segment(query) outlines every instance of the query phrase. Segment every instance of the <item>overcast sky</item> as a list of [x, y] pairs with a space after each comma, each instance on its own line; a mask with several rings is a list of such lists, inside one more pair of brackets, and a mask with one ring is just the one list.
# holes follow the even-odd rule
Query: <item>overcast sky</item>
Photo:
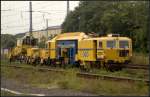
[[[1, 1], [1, 33], [4, 34], [14, 34], [21, 33], [29, 31], [29, 1]], [[33, 18], [33, 30], [38, 30], [47, 28], [46, 27], [46, 21], [44, 20], [48, 19], [48, 22], [49, 26], [54, 26], [61, 25], [65, 18], [66, 14], [67, 5], [67, 1], [32, 1], [32, 10], [35, 11], [32, 16]], [[74, 10], [75, 7], [79, 5], [79, 1], [69, 1], [70, 5], [70, 10]], [[38, 11], [40, 12], [37, 12]]]

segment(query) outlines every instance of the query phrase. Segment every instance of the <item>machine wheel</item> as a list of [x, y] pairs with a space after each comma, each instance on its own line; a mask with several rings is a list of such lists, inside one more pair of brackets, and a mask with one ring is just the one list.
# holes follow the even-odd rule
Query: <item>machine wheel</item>
[[100, 69], [101, 67], [101, 62], [95, 62], [95, 65], [97, 69]]
[[83, 72], [87, 70], [86, 69], [84, 65], [84, 62], [79, 60], [79, 64], [81, 65], [79, 67], [82, 73], [83, 70]]
[[117, 72], [118, 71], [122, 70], [123, 66], [122, 68], [122, 64], [115, 64], [114, 68]]
[[115, 70], [113, 65], [111, 65], [113, 64], [109, 65], [109, 70], [112, 72], [116, 71]]
[[40, 58], [37, 58], [35, 61], [36, 65], [39, 65], [40, 63]]
[[80, 66], [80, 62], [79, 61], [75, 62], [75, 63], [74, 67], [79, 68]]
[[106, 67], [107, 72], [108, 71], [114, 72], [114, 68], [112, 64], [111, 63], [107, 63], [105, 69]]
[[123, 66], [121, 64], [118, 68], [118, 70], [122, 70], [123, 68]]

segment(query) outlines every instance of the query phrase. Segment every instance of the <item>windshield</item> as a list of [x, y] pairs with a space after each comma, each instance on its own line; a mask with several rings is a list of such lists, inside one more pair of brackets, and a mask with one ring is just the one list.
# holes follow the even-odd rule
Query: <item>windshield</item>
[[107, 48], [115, 48], [116, 46], [116, 41], [114, 40], [110, 40], [108, 41], [107, 42]]
[[119, 40], [119, 48], [129, 48], [129, 42], [125, 40], [121, 40], [120, 42]]

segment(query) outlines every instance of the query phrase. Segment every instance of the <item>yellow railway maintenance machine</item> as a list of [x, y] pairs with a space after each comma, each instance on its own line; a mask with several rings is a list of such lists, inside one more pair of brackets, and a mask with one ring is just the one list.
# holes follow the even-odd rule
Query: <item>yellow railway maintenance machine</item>
[[68, 33], [63, 33], [58, 35], [52, 39], [48, 41], [47, 42], [47, 48], [48, 49], [35, 47], [35, 41], [33, 41], [33, 45], [29, 45], [29, 41], [31, 41], [26, 37], [23, 41], [22, 45], [17, 46], [17, 47], [11, 52], [12, 56], [18, 56], [23, 55], [27, 57], [27, 61], [28, 63], [39, 64], [39, 63], [57, 66], [58, 65], [68, 65], [72, 64], [74, 66], [89, 68], [95, 67], [97, 68], [104, 67], [111, 70], [117, 69], [118, 70], [122, 68], [123, 64], [125, 64], [129, 63], [132, 56], [132, 41], [130, 38], [126, 37], [122, 37], [117, 34], [110, 34], [106, 36], [100, 37], [95, 37], [84, 34], [86, 33], [80, 32], [72, 32]]
[[78, 52], [78, 45], [79, 41], [84, 39], [85, 38], [89, 38], [85, 33], [81, 32], [75, 32], [71, 33], [64, 33], [59, 35], [52, 39], [53, 40], [48, 41], [49, 53], [51, 61], [51, 64], [55, 64], [55, 65], [59, 64], [63, 65], [68, 64], [75, 64], [77, 60]]
[[48, 59], [48, 50], [43, 48], [33, 47], [29, 48], [27, 50], [27, 59], [28, 57], [27, 63], [30, 64], [36, 65], [41, 64], [48, 64], [46, 62]]
[[37, 47], [29, 47], [31, 48], [27, 48], [27, 63], [30, 64], [34, 64], [35, 65], [39, 63], [41, 61], [39, 60], [38, 59], [40, 55], [39, 53], [40, 49]]
[[118, 66], [120, 70], [120, 68], [123, 66], [120, 64], [124, 64], [129, 63], [130, 59], [132, 55], [132, 42], [130, 38], [126, 37], [121, 37], [118, 35], [109, 34], [108, 36], [102, 37], [91, 37], [82, 32], [74, 32], [70, 33], [64, 33], [57, 36], [48, 42], [49, 54], [51, 60], [51, 64], [56, 64], [54, 65], [61, 64], [75, 64], [79, 66], [83, 66], [87, 68], [95, 67], [101, 67], [103, 66], [110, 69], [110, 68]]
[[28, 36], [24, 36], [26, 37], [23, 37], [22, 41], [21, 39], [19, 43], [17, 43], [17, 46], [13, 48], [9, 51], [9, 57], [10, 61], [21, 60], [25, 60], [25, 58], [27, 54], [27, 49], [33, 47], [37, 45], [37, 41], [38, 39]]
[[132, 56], [132, 42], [130, 38], [126, 37], [121, 37], [118, 35], [109, 34], [108, 36], [102, 37], [91, 38], [85, 39], [79, 42], [78, 55], [78, 60], [81, 60], [81, 64], [85, 64], [83, 65], [90, 68], [96, 66], [97, 68], [100, 67], [106, 67], [107, 69], [114, 70], [118, 70], [122, 68], [123, 64], [127, 64], [129, 63]]

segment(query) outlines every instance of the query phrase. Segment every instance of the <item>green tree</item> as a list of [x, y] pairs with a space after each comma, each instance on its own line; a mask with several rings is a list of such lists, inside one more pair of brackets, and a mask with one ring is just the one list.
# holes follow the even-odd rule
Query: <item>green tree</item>
[[40, 39], [40, 43], [39, 41], [38, 45], [40, 48], [45, 48], [46, 37], [42, 36]]
[[1, 48], [14, 48], [12, 47], [16, 46], [16, 44], [17, 40], [15, 36], [8, 34], [1, 34]]
[[80, 5], [74, 9], [76, 10], [70, 12], [66, 18], [62, 25], [62, 28], [65, 30], [62, 32], [71, 32], [82, 31], [87, 33], [91, 32], [95, 32], [99, 34], [116, 33], [118, 33], [124, 36], [126, 36], [132, 38], [133, 42], [133, 49], [137, 51], [148, 52], [148, 46], [147, 48], [148, 43], [148, 39], [147, 37], [148, 35], [147, 30], [147, 26], [148, 20], [147, 22], [148, 14], [148, 1], [116, 1], [118, 2], [113, 1], [109, 2], [107, 1], [82, 1], [78, 4]]

